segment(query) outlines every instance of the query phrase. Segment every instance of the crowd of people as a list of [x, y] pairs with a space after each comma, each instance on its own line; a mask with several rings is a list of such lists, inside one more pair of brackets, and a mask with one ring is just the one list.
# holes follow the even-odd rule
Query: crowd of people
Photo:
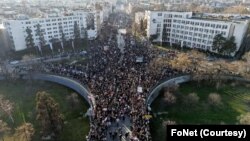
[[[159, 56], [160, 53], [153, 49], [148, 47], [148, 43], [142, 43], [130, 44], [134, 42], [131, 36], [125, 36], [125, 47], [123, 55], [117, 46], [115, 32], [109, 36], [108, 43], [102, 42], [97, 42], [90, 43], [90, 48], [87, 49], [87, 59], [85, 63], [64, 64], [59, 63], [55, 64], [48, 63], [45, 68], [50, 72], [76, 79], [85, 85], [88, 86], [90, 91], [94, 96], [96, 103], [94, 111], [93, 121], [91, 124], [91, 130], [88, 139], [91, 140], [106, 140], [109, 135], [111, 139], [120, 138], [117, 132], [108, 133], [109, 126], [119, 121], [128, 119], [132, 126], [130, 128], [132, 134], [128, 134], [128, 132], [121, 133], [122, 136], [131, 140], [151, 140], [149, 128], [149, 119], [145, 116], [150, 114], [146, 106], [146, 99], [152, 87], [161, 79], [167, 76], [175, 75], [179, 73], [177, 70], [174, 70], [169, 67], [161, 68], [161, 72], [157, 71], [160, 69], [149, 69], [149, 65], [151, 60]], [[138, 62], [136, 58], [144, 58]], [[138, 92], [138, 88], [143, 89]]]
[[[154, 69], [150, 64], [154, 59], [160, 56], [162, 52], [152, 47], [148, 41], [136, 41], [134, 37], [128, 34], [123, 35], [125, 42], [124, 52], [121, 52], [116, 41], [117, 29], [108, 28], [109, 32], [108, 36], [102, 38], [102, 40], [96, 40], [88, 43], [89, 46], [86, 50], [86, 59], [84, 62], [71, 64], [63, 63], [46, 63], [43, 67], [44, 71], [73, 78], [79, 81], [86, 86], [93, 95], [95, 100], [95, 104], [91, 122], [89, 135], [88, 135], [86, 140], [93, 141], [119, 140], [123, 139], [131, 141], [148, 141], [152, 140], [150, 135], [149, 126], [149, 122], [150, 118], [146, 117], [151, 113], [147, 110], [146, 101], [152, 87], [161, 79], [179, 74], [180, 72], [171, 68], [170, 66], [158, 66]], [[123, 129], [121, 123], [126, 122], [130, 123], [129, 131]], [[175, 52], [169, 51], [164, 53], [166, 55], [173, 56]], [[114, 130], [110, 130], [113, 126], [118, 127]]]

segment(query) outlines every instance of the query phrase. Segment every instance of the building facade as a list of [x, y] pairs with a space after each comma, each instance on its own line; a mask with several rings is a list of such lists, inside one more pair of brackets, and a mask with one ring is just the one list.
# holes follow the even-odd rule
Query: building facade
[[219, 15], [216, 19], [212, 18], [208, 15], [202, 17], [200, 16], [194, 16], [194, 13], [190, 12], [183, 12], [149, 11], [145, 11], [145, 17], [147, 20], [147, 37], [155, 36], [153, 41], [158, 42], [165, 42], [171, 44], [169, 45], [177, 44], [181, 45], [181, 47], [185, 46], [191, 48], [196, 48], [205, 50], [212, 51], [213, 40], [216, 35], [221, 34], [227, 39], [233, 36], [235, 37], [235, 42], [238, 50], [240, 47], [247, 30], [249, 22], [248, 20], [242, 20], [238, 19], [232, 20], [226, 20], [218, 19]]
[[101, 25], [103, 18], [102, 12], [96, 12], [76, 11], [72, 13], [67, 15], [55, 16], [49, 16], [45, 18], [36, 18], [30, 19], [24, 18], [13, 20], [5, 20], [3, 23], [4, 27], [8, 34], [10, 41], [10, 45], [13, 50], [18, 51], [23, 50], [27, 48], [25, 39], [27, 36], [26, 29], [29, 28], [32, 30], [32, 35], [34, 40], [35, 46], [39, 46], [39, 35], [38, 37], [36, 33], [38, 23], [39, 24], [45, 40], [47, 45], [48, 43], [49, 45], [52, 39], [56, 39], [61, 40], [62, 32], [64, 33], [66, 41], [67, 40], [74, 39], [74, 26], [75, 22], [79, 28], [81, 37], [82, 39], [86, 34], [85, 29], [87, 33], [89, 39], [97, 37], [98, 29], [97, 25]]

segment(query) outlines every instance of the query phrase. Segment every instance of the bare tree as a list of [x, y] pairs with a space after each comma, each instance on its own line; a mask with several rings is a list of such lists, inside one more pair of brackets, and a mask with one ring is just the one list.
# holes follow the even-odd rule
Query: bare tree
[[248, 113], [240, 115], [238, 118], [239, 123], [241, 124], [245, 124], [250, 125], [250, 112], [248, 112]]
[[185, 103], [189, 105], [192, 105], [198, 103], [200, 98], [199, 97], [196, 93], [191, 93], [187, 95], [185, 99]]
[[70, 105], [72, 109], [74, 109], [78, 106], [79, 106], [80, 101], [78, 95], [75, 93], [71, 93], [70, 95], [66, 97], [66, 98]]
[[208, 97], [208, 103], [214, 106], [217, 106], [223, 103], [221, 101], [221, 96], [219, 94], [215, 93], [210, 93]]
[[36, 106], [37, 116], [37, 120], [39, 120], [41, 124], [42, 129], [42, 133], [43, 137], [45, 137], [53, 135], [53, 139], [57, 140], [58, 138], [58, 136], [62, 129], [63, 125], [63, 115], [61, 114], [59, 104], [47, 93], [43, 91], [44, 92], [38, 92], [36, 98], [37, 103]]
[[7, 123], [1, 120], [0, 121], [0, 139], [1, 137], [3, 141], [4, 139], [4, 135], [5, 133], [10, 131], [10, 129], [7, 124]]
[[17, 140], [27, 141], [31, 141], [32, 139], [33, 134], [34, 136], [35, 131], [32, 124], [30, 123], [24, 123], [24, 124], [17, 128], [14, 136], [16, 136], [14, 137], [19, 139]]
[[170, 105], [176, 103], [176, 98], [174, 94], [168, 91], [165, 91], [164, 94], [164, 99], [167, 103], [168, 104]]
[[0, 110], [7, 114], [13, 123], [14, 123], [14, 120], [12, 116], [12, 113], [14, 109], [14, 103], [9, 101], [10, 100], [5, 99], [3, 95], [0, 95]]

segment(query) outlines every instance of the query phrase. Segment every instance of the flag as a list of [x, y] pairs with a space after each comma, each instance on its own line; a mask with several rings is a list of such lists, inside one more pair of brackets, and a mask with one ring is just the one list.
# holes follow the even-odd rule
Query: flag
[[64, 49], [64, 46], [62, 41], [61, 44], [62, 49]]
[[72, 46], [74, 50], [74, 41], [72, 41]]
[[49, 43], [51, 51], [52, 49], [53, 51], [53, 47], [52, 43]]
[[151, 119], [152, 117], [152, 115], [144, 115], [144, 118], [147, 119]]
[[38, 48], [41, 53], [41, 46], [42, 45], [38, 44]]

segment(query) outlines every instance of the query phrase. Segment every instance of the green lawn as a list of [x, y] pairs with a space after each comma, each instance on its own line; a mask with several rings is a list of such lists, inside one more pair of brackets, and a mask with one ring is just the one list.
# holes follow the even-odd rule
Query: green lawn
[[9, 83], [11, 82], [0, 82], [0, 94], [4, 95], [6, 98], [15, 103], [13, 116], [15, 121], [14, 125], [5, 114], [0, 113], [0, 119], [3, 119], [13, 129], [21, 125], [24, 121], [29, 122], [33, 124], [36, 131], [33, 140], [36, 141], [40, 141], [39, 128], [39, 124], [36, 119], [36, 112], [35, 107], [36, 103], [35, 101], [37, 91], [45, 91], [51, 94], [55, 101], [59, 103], [62, 114], [63, 112], [65, 123], [66, 123], [61, 134], [60, 141], [74, 141], [85, 140], [85, 137], [89, 131], [89, 123], [88, 118], [83, 116], [86, 112], [88, 107], [86, 103], [81, 98], [80, 103], [76, 108], [72, 109], [66, 98], [66, 96], [74, 92], [72, 90], [57, 84], [47, 82], [39, 81], [22, 81], [20, 80], [15, 82]]
[[[154, 103], [153, 102], [152, 108], [154, 113], [167, 112], [160, 115], [155, 115], [151, 123], [151, 129], [154, 141], [163, 141], [165, 136], [165, 128], [163, 125], [163, 121], [169, 120], [173, 120], [178, 124], [237, 124], [237, 117], [240, 115], [250, 111], [250, 87], [243, 84], [238, 83], [236, 86], [232, 86], [229, 82], [220, 87], [218, 90], [215, 88], [214, 84], [201, 82], [203, 83], [198, 84], [197, 82], [190, 82], [181, 85], [179, 89], [175, 94], [177, 100], [175, 104], [170, 106], [166, 105], [163, 99], [162, 93]], [[213, 92], [220, 94], [222, 100], [222, 104], [218, 106], [211, 106], [208, 102], [208, 95]], [[193, 105], [189, 105], [185, 104], [185, 96], [193, 92], [197, 93], [199, 97], [199, 102]]]

